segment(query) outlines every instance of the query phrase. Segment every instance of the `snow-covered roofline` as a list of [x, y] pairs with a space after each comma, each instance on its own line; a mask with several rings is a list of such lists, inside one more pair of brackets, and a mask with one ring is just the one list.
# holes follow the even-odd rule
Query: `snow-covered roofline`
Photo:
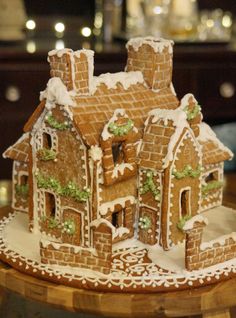
[[129, 47], [130, 46], [132, 46], [135, 51], [139, 51], [137, 50], [144, 44], [151, 46], [156, 53], [162, 53], [165, 47], [166, 48], [167, 47], [170, 54], [173, 53], [173, 46], [174, 42], [173, 41], [161, 38], [157, 38], [149, 36], [150, 37], [138, 37], [130, 39], [127, 43], [126, 46], [127, 50]]
[[117, 84], [120, 83], [124, 88], [126, 90], [132, 85], [134, 85], [140, 83], [144, 83], [144, 81], [143, 74], [139, 71], [131, 71], [129, 72], [108, 73], [107, 73], [99, 75], [100, 76], [94, 76], [91, 82], [90, 93], [94, 94], [97, 89], [99, 85], [104, 84], [106, 85], [108, 89], [113, 89], [117, 88]]

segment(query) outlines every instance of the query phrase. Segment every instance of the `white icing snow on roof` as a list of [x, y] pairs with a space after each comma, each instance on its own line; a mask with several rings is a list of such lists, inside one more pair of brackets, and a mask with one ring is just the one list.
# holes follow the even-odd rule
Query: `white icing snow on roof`
[[134, 85], [138, 83], [144, 83], [144, 81], [143, 74], [139, 71], [131, 71], [129, 72], [108, 73], [102, 74], [99, 76], [94, 76], [91, 82], [90, 91], [91, 94], [94, 94], [100, 84], [104, 84], [106, 85], [108, 89], [116, 89], [118, 83], [122, 84], [122, 85], [126, 91], [131, 85]]
[[173, 123], [174, 128], [175, 126], [175, 131], [171, 137], [168, 146], [167, 154], [163, 162], [163, 168], [165, 168], [168, 166], [169, 162], [173, 160], [174, 156], [173, 152], [176, 145], [182, 133], [184, 128], [189, 128], [189, 124], [187, 120], [187, 116], [185, 112], [183, 110], [179, 109], [172, 110], [166, 109], [155, 109], [149, 112], [149, 116], [145, 123], [146, 126], [149, 122], [151, 117], [153, 116], [152, 121], [150, 122], [155, 123], [160, 120], [163, 120], [165, 127], [168, 123], [168, 120], [171, 120]]
[[209, 125], [204, 122], [203, 121], [200, 125], [200, 133], [197, 139], [198, 139], [198, 141], [203, 143], [208, 141], [212, 141], [223, 151], [224, 151], [228, 152], [231, 158], [232, 159], [234, 155], [232, 151], [230, 149], [223, 145], [223, 144], [217, 137], [215, 133], [210, 127]]
[[170, 54], [173, 53], [173, 46], [174, 42], [170, 40], [168, 40], [161, 38], [150, 37], [146, 37], [145, 38], [141, 37], [132, 38], [127, 42], [126, 46], [127, 50], [129, 46], [132, 46], [136, 52], [143, 44], [146, 44], [152, 47], [156, 53], [162, 53], [165, 47], [167, 47]]
[[41, 101], [46, 98], [46, 103], [45, 107], [48, 109], [51, 109], [53, 105], [57, 104], [62, 105], [67, 105], [74, 106], [74, 103], [66, 87], [63, 83], [61, 79], [57, 77], [53, 77], [48, 81], [46, 89], [44, 91], [40, 92], [40, 101]]

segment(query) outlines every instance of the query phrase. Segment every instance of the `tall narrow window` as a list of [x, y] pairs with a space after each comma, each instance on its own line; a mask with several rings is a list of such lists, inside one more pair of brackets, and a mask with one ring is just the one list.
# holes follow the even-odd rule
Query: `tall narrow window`
[[47, 149], [51, 149], [52, 147], [52, 140], [51, 135], [47, 133], [43, 133], [43, 147]]
[[45, 193], [45, 206], [46, 214], [49, 218], [50, 217], [54, 218], [56, 214], [56, 207], [55, 196], [53, 194], [46, 192]]
[[181, 202], [180, 201], [181, 207], [180, 216], [183, 217], [187, 215], [190, 215], [190, 211], [189, 207], [190, 201], [189, 203], [190, 196], [189, 198], [190, 194], [190, 190], [186, 190], [182, 191], [180, 200]]
[[28, 175], [24, 174], [22, 176], [21, 174], [20, 181], [20, 185], [27, 185], [28, 183]]
[[124, 211], [122, 208], [122, 210], [114, 212], [113, 211], [112, 218], [112, 225], [117, 228], [123, 226], [124, 220]]
[[112, 144], [112, 153], [114, 165], [122, 163], [124, 160], [123, 145], [122, 147], [123, 142], [116, 142]]

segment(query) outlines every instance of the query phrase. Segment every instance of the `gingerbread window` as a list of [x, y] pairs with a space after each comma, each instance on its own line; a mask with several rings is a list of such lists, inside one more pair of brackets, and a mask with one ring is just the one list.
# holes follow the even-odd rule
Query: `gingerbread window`
[[110, 185], [120, 181], [131, 177], [135, 175], [137, 171], [136, 156], [136, 150], [135, 143], [138, 139], [138, 131], [135, 127], [133, 121], [129, 119], [123, 110], [117, 110], [113, 116], [110, 120], [105, 126], [101, 137], [101, 146], [103, 150], [104, 183], [107, 185]]

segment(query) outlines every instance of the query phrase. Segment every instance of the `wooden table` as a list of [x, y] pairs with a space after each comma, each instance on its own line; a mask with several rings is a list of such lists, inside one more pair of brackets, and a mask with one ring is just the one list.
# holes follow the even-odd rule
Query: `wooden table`
[[[55, 284], [34, 278], [21, 273], [5, 264], [0, 263], [0, 285], [3, 288], [19, 294], [26, 298], [42, 302], [70, 311], [80, 312], [101, 315], [107, 317], [133, 317], [137, 318], [152, 317], [181, 317], [201, 314], [205, 317], [218, 317], [216, 318], [230, 317], [230, 308], [236, 306], [236, 278], [210, 286], [200, 288], [191, 290], [152, 294], [135, 294], [113, 293], [101, 293], [73, 288]], [[236, 208], [236, 173], [226, 175], [224, 191], [225, 195], [223, 204]], [[8, 208], [1, 208], [1, 217], [8, 212]], [[4, 294], [2, 298], [4, 302]]]

